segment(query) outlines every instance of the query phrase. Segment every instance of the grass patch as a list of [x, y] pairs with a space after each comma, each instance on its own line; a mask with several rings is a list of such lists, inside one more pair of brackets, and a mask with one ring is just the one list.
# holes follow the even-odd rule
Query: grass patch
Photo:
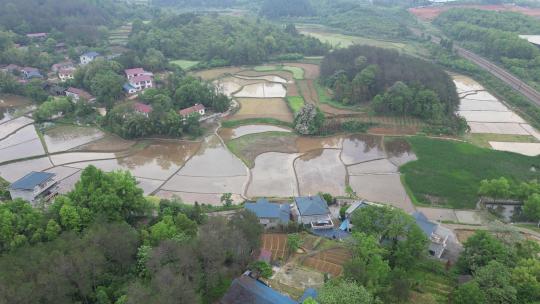
[[321, 103], [326, 104], [335, 108], [340, 109], [355, 111], [359, 111], [366, 110], [361, 107], [357, 105], [355, 106], [344, 105], [334, 100], [333, 100], [326, 88], [317, 81], [314, 81], [314, 85], [318, 95], [320, 104]]
[[465, 136], [465, 139], [469, 142], [475, 145], [486, 148], [491, 148], [489, 141], [512, 142], [526, 142], [533, 143], [538, 141], [531, 135], [519, 135], [497, 134], [474, 134], [470, 133]]
[[291, 128], [293, 127], [292, 123], [287, 122], [280, 120], [272, 118], [249, 118], [247, 119], [231, 120], [223, 121], [222, 123], [222, 127], [228, 128], [232, 128], [244, 125], [257, 124], [265, 124], [281, 126]]
[[426, 259], [419, 264], [410, 275], [418, 283], [416, 288], [412, 292], [411, 298], [408, 303], [422, 304], [441, 303], [447, 303], [450, 292], [455, 288], [453, 282], [455, 281], [451, 272], [447, 272], [441, 262], [434, 260], [430, 260]]
[[302, 68], [290, 66], [285, 66], [281, 65], [277, 66], [271, 65], [265, 65], [261, 66], [257, 66], [252, 69], [258, 72], [284, 71], [287, 71], [292, 73], [293, 74], [293, 78], [297, 80], [301, 80], [304, 79], [304, 71]]
[[297, 137], [294, 133], [286, 132], [273, 131], [271, 132], [265, 132], [245, 135], [227, 142], [226, 144], [229, 150], [245, 163], [248, 168], [253, 168], [255, 159], [260, 154], [272, 151], [272, 152], [293, 153], [297, 151], [295, 142]]
[[480, 148], [471, 144], [453, 141], [432, 139], [424, 137], [412, 137], [408, 139], [419, 159], [401, 167], [400, 171], [404, 174], [404, 180], [406, 185], [413, 197], [413, 201], [423, 205], [428, 205], [448, 208], [467, 209], [474, 209], [478, 198], [477, 193], [480, 181], [484, 179], [493, 179], [503, 176], [514, 182], [527, 181], [540, 177], [540, 173], [530, 171], [531, 166], [540, 167], [540, 157], [530, 157], [511, 153]]
[[183, 60], [172, 60], [168, 62], [171, 64], [176, 65], [180, 67], [185, 70], [188, 70], [199, 63], [199, 61]]
[[287, 96], [287, 101], [288, 105], [293, 113], [294, 114], [295, 114], [304, 106], [305, 102], [302, 96], [290, 96], [288, 98]]
[[521, 223], [519, 224], [514, 224], [514, 226], [515, 226], [527, 229], [540, 233], [540, 229], [536, 224], [530, 223]]

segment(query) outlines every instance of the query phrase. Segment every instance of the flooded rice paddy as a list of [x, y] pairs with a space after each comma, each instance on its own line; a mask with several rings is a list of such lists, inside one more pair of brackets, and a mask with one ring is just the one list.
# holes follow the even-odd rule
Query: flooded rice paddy
[[13, 119], [28, 112], [33, 108], [32, 103], [28, 98], [16, 95], [12, 95], [0, 94], [0, 124]]
[[248, 125], [240, 126], [236, 128], [232, 129], [225, 129], [220, 132], [220, 136], [225, 140], [234, 139], [246, 135], [259, 133], [270, 132], [291, 132], [291, 130], [287, 128], [270, 125], [256, 124], [258, 125]]
[[88, 128], [63, 125], [65, 126], [58, 126], [45, 131], [44, 134], [44, 138], [48, 151], [51, 153], [69, 150], [76, 147], [80, 146], [104, 137], [104, 133], [98, 129], [94, 128]]
[[286, 103], [282, 98], [237, 98], [240, 105], [240, 110], [234, 114], [233, 118], [236, 119], [263, 118], [271, 118], [281, 120], [287, 122], [293, 122], [293, 116]]
[[[529, 136], [532, 141], [540, 141], [540, 134], [529, 124], [524, 119], [514, 112], [504, 103], [488, 92], [478, 83], [470, 78], [459, 75], [453, 76], [461, 102], [457, 113], [466, 119], [472, 134], [514, 135]], [[540, 145], [535, 142], [509, 142], [489, 141], [490, 146], [494, 149], [498, 150], [514, 152], [532, 156], [540, 154]]]
[[286, 89], [282, 84], [278, 83], [272, 83], [264, 82], [262, 83], [258, 83], [245, 85], [240, 91], [234, 94], [235, 97], [254, 98], [282, 98], [286, 96]]

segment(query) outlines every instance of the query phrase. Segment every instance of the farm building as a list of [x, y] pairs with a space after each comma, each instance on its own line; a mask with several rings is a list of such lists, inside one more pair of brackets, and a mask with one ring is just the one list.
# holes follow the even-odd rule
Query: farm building
[[19, 198], [27, 201], [34, 205], [40, 200], [46, 201], [52, 197], [57, 193], [56, 185], [57, 185], [56, 181], [54, 180], [55, 174], [43, 172], [31, 172], [9, 186], [9, 191], [12, 199], [16, 199]]
[[286, 225], [289, 223], [290, 215], [290, 208], [289, 204], [284, 204], [270, 203], [266, 198], [262, 198], [253, 203], [246, 203], [244, 208], [254, 213], [259, 219], [260, 224], [267, 228], [274, 228], [280, 225]]
[[32, 79], [39, 78], [43, 78], [43, 77], [37, 68], [29, 67], [25, 67], [20, 70], [26, 79]]
[[194, 106], [184, 109], [180, 110], [179, 113], [183, 118], [187, 118], [187, 117], [196, 113], [197, 113], [202, 116], [203, 115], [205, 114], [205, 109], [204, 105], [200, 104], [195, 104]]
[[326, 202], [322, 197], [318, 196], [308, 196], [304, 197], [294, 197], [294, 207], [293, 212], [297, 217], [299, 223], [306, 225], [310, 225], [314, 229], [323, 229], [333, 227], [333, 223], [331, 219], [331, 214], [329, 210], [328, 206]]
[[73, 101], [77, 102], [82, 99], [83, 99], [90, 102], [95, 101], [95, 98], [89, 93], [84, 90], [72, 87], [70, 87], [65, 91], [65, 95], [72, 98]]
[[219, 304], [244, 304], [248, 303], [253, 304], [299, 304], [296, 301], [274, 290], [254, 276], [250, 271], [247, 271], [232, 282], [231, 286], [220, 301]]
[[430, 241], [429, 250], [429, 254], [437, 258], [440, 258], [446, 248], [448, 236], [444, 237], [436, 233], [439, 224], [429, 221], [423, 213], [419, 212], [415, 212], [411, 215], [415, 218], [417, 224], [428, 238]]
[[81, 65], [85, 65], [91, 62], [101, 55], [100, 54], [96, 52], [88, 52], [80, 56], [80, 63]]
[[68, 68], [64, 69], [60, 69], [58, 72], [58, 76], [61, 82], [64, 82], [68, 80], [74, 79], [75, 69], [76, 68]]
[[134, 111], [139, 113], [145, 116], [146, 117], [150, 116], [149, 115], [153, 110], [152, 106], [138, 102], [136, 102], [133, 106]]

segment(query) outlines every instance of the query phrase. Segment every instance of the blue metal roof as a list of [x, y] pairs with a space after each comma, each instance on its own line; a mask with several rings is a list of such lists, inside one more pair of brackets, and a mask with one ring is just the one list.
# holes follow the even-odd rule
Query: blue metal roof
[[88, 53], [83, 54], [83, 56], [94, 58], [99, 56], [100, 54], [96, 52], [92, 51], [90, 52], [86, 52]]
[[129, 83], [125, 83], [123, 86], [123, 89], [127, 92], [129, 92], [129, 90], [134, 89], [136, 88], [134, 87], [130, 84]]
[[316, 299], [317, 295], [317, 291], [315, 289], [311, 288], [307, 288], [304, 292], [304, 293], [301, 298], [300, 297], [299, 303], [303, 303], [304, 301], [310, 297], [313, 299]]
[[14, 182], [10, 187], [11, 189], [26, 190], [32, 190], [38, 185], [50, 179], [56, 175], [52, 173], [42, 172], [35, 172], [33, 171], [28, 174], [20, 179]]
[[282, 223], [288, 223], [290, 216], [290, 206], [287, 204], [281, 204], [271, 203], [265, 198], [261, 198], [255, 203], [246, 203], [245, 206], [246, 209], [251, 211], [256, 214], [260, 218], [267, 218], [280, 219]]
[[278, 292], [261, 282], [251, 277], [247, 274], [243, 274], [242, 276], [234, 280], [231, 286], [219, 303], [226, 304], [297, 304], [297, 302], [286, 296]]
[[299, 212], [301, 216], [319, 215], [330, 214], [326, 201], [322, 197], [318, 196], [309, 196], [307, 197], [295, 197], [294, 199], [298, 208]]
[[343, 231], [348, 231], [349, 229], [350, 222], [348, 218], [344, 220], [341, 224], [339, 229]]
[[420, 212], [415, 212], [412, 214], [415, 219], [417, 224], [421, 229], [427, 236], [429, 238], [435, 230], [437, 226], [437, 224], [430, 222], [424, 214]]
[[339, 229], [334, 228], [331, 228], [327, 229], [312, 229], [309, 231], [313, 234], [330, 239], [345, 239], [351, 236], [351, 234], [345, 231], [343, 231]]
[[27, 77], [28, 79], [33, 78], [43, 78], [43, 77], [39, 71], [31, 71], [27, 73]]

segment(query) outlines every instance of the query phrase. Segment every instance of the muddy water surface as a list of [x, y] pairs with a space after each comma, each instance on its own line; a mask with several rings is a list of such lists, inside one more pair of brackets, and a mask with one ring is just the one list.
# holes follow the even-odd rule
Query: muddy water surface
[[21, 178], [27, 174], [32, 171], [41, 171], [53, 167], [53, 166], [48, 157], [40, 158], [29, 160], [12, 163], [5, 165], [0, 166], [0, 176], [6, 180], [11, 183]]
[[234, 94], [235, 97], [242, 97], [263, 98], [277, 98], [286, 96], [286, 91], [285, 87], [281, 84], [277, 83], [270, 83], [266, 82], [262, 83], [247, 85], [242, 88], [242, 90]]
[[61, 126], [58, 126], [45, 131], [44, 138], [46, 144], [49, 152], [56, 152], [65, 151], [104, 137], [104, 133], [98, 129], [94, 128], [76, 127], [74, 126], [65, 125]]
[[259, 155], [255, 160], [255, 165], [251, 172], [251, 179], [247, 194], [248, 197], [260, 197], [264, 196], [277, 197], [286, 197], [298, 195], [297, 182], [293, 168], [295, 159], [301, 154], [291, 154], [270, 152]]
[[291, 130], [287, 128], [280, 127], [271, 125], [243, 125], [245, 126], [240, 126], [232, 129], [226, 128], [220, 130], [220, 136], [225, 140], [229, 140], [237, 138], [245, 135], [258, 133], [271, 132], [291, 132]]
[[300, 195], [314, 195], [320, 192], [327, 192], [336, 195], [344, 195], [346, 174], [346, 170], [339, 158], [340, 150], [323, 149], [325, 150], [316, 150], [305, 154], [295, 161], [294, 166], [297, 175]]
[[382, 137], [378, 136], [362, 135], [352, 135], [344, 139], [343, 144], [343, 150], [341, 156], [341, 158], [346, 165], [348, 165], [384, 158], [386, 157], [383, 146]]
[[33, 120], [29, 118], [23, 116], [4, 122], [5, 123], [0, 123], [0, 139], [2, 139], [6, 137], [21, 128], [29, 124], [33, 123]]
[[384, 143], [387, 156], [390, 162], [399, 167], [407, 163], [408, 162], [417, 160], [417, 157], [412, 150], [411, 146], [405, 139], [401, 138], [393, 138], [389, 139], [386, 139]]
[[0, 94], [0, 124], [4, 122], [8, 121], [12, 119], [16, 116], [28, 112], [32, 108], [32, 104], [31, 100], [25, 97], [16, 95], [4, 95]]

